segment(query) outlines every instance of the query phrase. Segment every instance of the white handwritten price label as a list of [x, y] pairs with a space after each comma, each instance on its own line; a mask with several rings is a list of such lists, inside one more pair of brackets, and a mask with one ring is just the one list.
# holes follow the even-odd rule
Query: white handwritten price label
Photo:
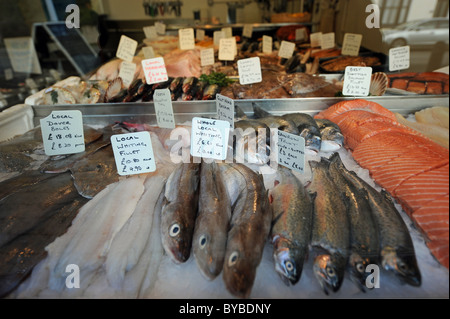
[[253, 25], [251, 24], [245, 24], [243, 28], [242, 35], [243, 36], [249, 38], [253, 37], [252, 36], [253, 30]]
[[362, 41], [362, 37], [364, 37], [360, 34], [346, 33], [344, 37], [343, 43], [341, 51], [342, 55], [356, 56], [359, 55], [360, 48]]
[[136, 68], [137, 67], [135, 63], [131, 63], [129, 62], [123, 61], [120, 68], [119, 76], [122, 80], [125, 87], [127, 87], [131, 84], [134, 79]]
[[143, 47], [143, 50], [144, 57], [146, 59], [150, 59], [155, 58], [155, 53], [153, 47], [149, 46]]
[[142, 65], [147, 84], [153, 84], [168, 81], [168, 76], [163, 57], [157, 57], [157, 58], [142, 60]]
[[233, 37], [229, 38], [224, 38], [220, 39], [219, 50], [218, 59], [224, 61], [233, 61], [235, 57], [236, 53], [237, 46], [236, 45], [236, 39]]
[[369, 94], [371, 79], [372, 71], [372, 67], [358, 67], [348, 66], [345, 70], [344, 80], [343, 85], [343, 95], [348, 96], [368, 96]]
[[153, 98], [158, 126], [162, 128], [175, 129], [175, 122], [173, 110], [171, 97], [171, 93], [169, 89], [156, 89]]
[[185, 29], [181, 29], [178, 31], [179, 37], [179, 48], [182, 50], [190, 50], [195, 48], [194, 28], [187, 28]]
[[259, 57], [251, 57], [253, 58], [242, 59], [237, 61], [239, 77], [240, 84], [243, 85], [249, 84], [258, 83], [262, 82], [262, 77], [261, 66]]
[[217, 48], [220, 44], [220, 40], [224, 38], [225, 38], [225, 33], [222, 31], [214, 31], [213, 36], [213, 40], [214, 46], [217, 46]]
[[263, 35], [262, 40], [262, 52], [266, 54], [271, 54], [272, 52], [273, 42], [273, 38], [269, 36]]
[[216, 96], [216, 102], [217, 118], [222, 121], [228, 121], [230, 124], [231, 129], [234, 129], [234, 116], [235, 112], [234, 105], [234, 100], [228, 97], [218, 94]]
[[132, 62], [133, 58], [135, 54], [138, 43], [138, 42], [122, 34], [116, 54], [116, 57], [128, 62]]
[[291, 58], [294, 52], [295, 48], [295, 43], [286, 41], [282, 41], [280, 47], [278, 54], [281, 58], [285, 58], [287, 59]]
[[389, 51], [389, 71], [395, 71], [407, 69], [410, 67], [410, 46], [402, 46], [404, 47], [391, 48]]
[[230, 27], [225, 27], [221, 29], [222, 33], [223, 31], [224, 33], [225, 38], [229, 38], [233, 37], [232, 30], [232, 28]]
[[110, 138], [118, 174], [122, 176], [139, 174], [153, 172], [156, 170], [156, 165], [151, 142], [151, 137], [149, 132], [138, 132], [126, 134], [114, 135]]
[[157, 38], [157, 34], [156, 27], [154, 26], [146, 26], [148, 27], [144, 27], [143, 30], [146, 38], [151, 39]]
[[204, 66], [212, 65], [215, 63], [214, 50], [213, 48], [208, 48], [210, 49], [204, 49], [200, 51], [201, 63], [202, 68]]
[[49, 156], [71, 154], [79, 153], [85, 151], [84, 134], [83, 128], [82, 113], [77, 110], [68, 110], [66, 111], [54, 111], [47, 117], [40, 120], [41, 130], [44, 146], [45, 154]]
[[326, 49], [330, 49], [335, 47], [335, 33], [333, 32], [328, 33], [322, 34], [321, 47], [321, 49], [325, 50]]
[[322, 45], [322, 39], [323, 35], [322, 32], [317, 32], [315, 33], [311, 33], [310, 36], [310, 44], [312, 48], [319, 47], [323, 46]]
[[160, 22], [155, 22], [154, 27], [155, 25], [156, 33], [160, 35], [165, 35], [166, 31], [166, 25], [164, 23]]
[[295, 41], [303, 41], [307, 40], [307, 33], [305, 28], [299, 28], [295, 30]]
[[5, 77], [5, 81], [6, 80], [8, 81], [13, 79], [14, 77], [13, 70], [10, 68], [8, 68], [4, 70]]
[[201, 29], [197, 29], [196, 32], [196, 40], [199, 41], [203, 41], [205, 37], [205, 30]]
[[305, 160], [305, 141], [303, 137], [289, 133], [283, 131], [277, 130], [278, 142], [277, 141], [278, 151], [278, 163], [281, 165], [299, 172], [304, 174]]
[[191, 148], [191, 155], [195, 157], [210, 158], [210, 159], [225, 160], [227, 155], [227, 150], [230, 128], [230, 124], [228, 121], [224, 121], [212, 119], [200, 118], [193, 118], [192, 121]]

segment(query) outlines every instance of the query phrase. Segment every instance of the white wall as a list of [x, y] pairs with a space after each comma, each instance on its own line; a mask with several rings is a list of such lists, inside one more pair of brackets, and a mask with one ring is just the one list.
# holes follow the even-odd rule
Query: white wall
[[411, 4], [409, 13], [406, 21], [419, 20], [433, 17], [433, 14], [436, 6], [437, 0], [425, 0], [427, 1], [419, 0], [413, 0]]
[[[152, 17], [145, 15], [143, 4], [143, 0], [92, 0], [93, 8], [99, 13], [107, 14], [111, 20], [135, 20], [152, 19]], [[208, 6], [208, 0], [182, 0], [183, 4], [181, 8], [181, 19], [193, 19], [193, 10], [201, 10], [201, 19], [205, 22], [209, 22], [213, 16], [218, 18], [221, 23], [227, 23], [227, 13], [228, 7], [226, 3], [218, 3], [213, 6]], [[237, 9], [236, 16], [237, 23], [253, 23], [262, 22], [261, 20], [262, 14], [256, 2], [253, 2], [241, 9]], [[158, 15], [156, 18], [161, 20], [178, 18], [173, 14], [166, 14], [163, 16]]]

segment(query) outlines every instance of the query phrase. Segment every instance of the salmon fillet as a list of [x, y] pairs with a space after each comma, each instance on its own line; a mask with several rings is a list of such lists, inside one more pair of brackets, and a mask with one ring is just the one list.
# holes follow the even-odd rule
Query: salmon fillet
[[388, 164], [393, 159], [411, 151], [418, 152], [419, 149], [421, 154], [428, 154], [425, 156], [434, 156], [435, 152], [439, 156], [445, 156], [446, 152], [443, 148], [432, 143], [426, 138], [419, 135], [402, 132], [398, 132], [382, 132], [364, 140], [354, 149], [353, 154], [354, 159], [363, 167], [371, 170], [375, 170], [380, 167]]
[[438, 82], [427, 82], [426, 94], [442, 94], [443, 88], [443, 87], [442, 83]]
[[347, 100], [339, 102], [331, 106], [327, 109], [315, 115], [315, 118], [332, 120], [337, 116], [351, 110], [363, 110], [377, 114], [396, 120], [394, 113], [375, 102], [369, 101], [362, 99], [356, 99], [354, 100]]
[[411, 92], [419, 94], [425, 94], [426, 88], [426, 84], [422, 82], [419, 82], [410, 80], [408, 83], [408, 86], [406, 90], [409, 92]]
[[418, 156], [414, 153], [407, 153], [392, 160], [384, 166], [383, 166], [372, 172], [373, 179], [392, 194], [394, 194], [398, 186], [409, 178], [419, 174], [448, 164], [448, 158], [444, 159], [440, 158], [430, 158]]
[[448, 238], [445, 240], [437, 240], [427, 243], [427, 245], [434, 257], [444, 266], [448, 269], [449, 267], [449, 242]]
[[354, 129], [345, 131], [343, 133], [346, 139], [347, 147], [353, 150], [362, 142], [365, 140], [383, 132], [398, 132], [407, 134], [412, 132], [416, 133], [414, 131], [402, 125], [398, 124], [394, 125], [393, 123], [374, 121], [368, 122]]
[[408, 179], [398, 186], [394, 194], [395, 197], [401, 199], [402, 205], [407, 212], [414, 212], [423, 207], [430, 204], [436, 199], [448, 194], [449, 180], [449, 166], [448, 164], [441, 167], [424, 172], [414, 176]]
[[400, 89], [401, 90], [405, 90], [407, 89], [409, 80], [407, 79], [393, 79], [390, 84], [390, 88]]
[[412, 217], [416, 224], [426, 235], [430, 241], [437, 240], [449, 239], [449, 194], [447, 194], [438, 198], [419, 209], [412, 214]]

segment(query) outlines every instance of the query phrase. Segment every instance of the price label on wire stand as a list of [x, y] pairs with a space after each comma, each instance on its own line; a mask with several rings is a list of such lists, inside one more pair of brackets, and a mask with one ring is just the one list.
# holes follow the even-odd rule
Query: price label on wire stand
[[156, 170], [156, 165], [151, 142], [151, 137], [149, 132], [135, 132], [137, 133], [121, 134], [111, 136], [111, 142], [118, 174], [122, 176], [139, 174], [153, 172]]
[[77, 110], [68, 110], [66, 111], [54, 111], [47, 117], [40, 120], [41, 130], [44, 146], [45, 154], [49, 156], [71, 154], [79, 153], [85, 151], [84, 134], [83, 128], [82, 113]]

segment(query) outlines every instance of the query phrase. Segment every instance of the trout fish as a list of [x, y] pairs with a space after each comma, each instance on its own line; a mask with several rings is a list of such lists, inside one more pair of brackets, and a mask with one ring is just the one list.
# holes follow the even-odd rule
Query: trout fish
[[364, 188], [357, 187], [346, 179], [344, 175], [346, 169], [339, 156], [339, 153], [334, 153], [330, 159], [330, 175], [339, 188], [348, 200], [348, 214], [350, 225], [350, 238], [351, 250], [349, 258], [349, 271], [352, 279], [364, 293], [366, 285], [366, 280], [370, 272], [366, 272], [367, 266], [371, 264], [378, 264], [379, 251], [378, 228], [373, 218], [367, 192]]
[[313, 270], [316, 277], [325, 294], [328, 294], [330, 288], [334, 293], [339, 290], [343, 281], [349, 253], [350, 241], [350, 230], [345, 199], [344, 199], [337, 186], [330, 177], [328, 172], [329, 168], [329, 164], [328, 160], [322, 158], [321, 162], [309, 161], [313, 175], [311, 183], [309, 186], [309, 191], [316, 194], [314, 202], [313, 227], [312, 234], [311, 247], [318, 253], [314, 260]]
[[275, 263], [275, 269], [283, 281], [286, 285], [295, 284], [300, 280], [304, 262], [308, 252], [311, 234], [312, 224], [312, 214], [313, 210], [311, 197], [299, 179], [288, 169], [284, 167], [278, 167], [279, 178], [275, 182], [276, 185], [270, 193], [269, 198], [272, 206], [273, 216], [271, 235], [274, 250], [273, 255]]
[[402, 283], [406, 283], [413, 286], [421, 286], [421, 274], [417, 262], [413, 242], [408, 229], [388, 193], [384, 191], [379, 192], [351, 171], [343, 171], [347, 179], [353, 183], [356, 187], [365, 189], [368, 194], [369, 201], [374, 219], [379, 230], [380, 253], [381, 265], [387, 270], [393, 273]]

